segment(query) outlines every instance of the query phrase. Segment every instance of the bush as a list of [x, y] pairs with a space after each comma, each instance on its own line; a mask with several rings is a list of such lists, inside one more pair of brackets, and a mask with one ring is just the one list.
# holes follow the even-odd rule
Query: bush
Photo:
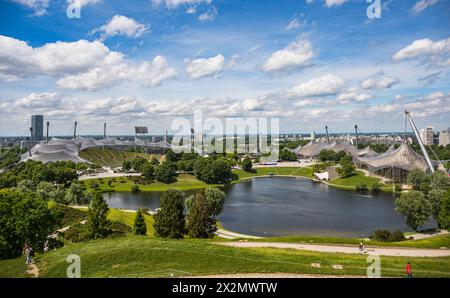
[[366, 184], [358, 184], [356, 187], [356, 191], [361, 193], [368, 192], [368, 188]]
[[370, 237], [371, 239], [383, 242], [387, 242], [390, 240], [391, 234], [389, 230], [387, 230], [381, 229], [383, 230], [378, 230], [374, 231], [373, 235]]
[[390, 241], [393, 242], [398, 242], [406, 240], [406, 239], [403, 232], [402, 232], [398, 230], [393, 232], [392, 232], [390, 237]]
[[378, 230], [374, 231], [374, 234], [370, 236], [371, 239], [382, 242], [398, 242], [406, 240], [405, 236], [404, 238], [404, 233], [398, 230], [393, 232], [390, 232], [389, 230], [381, 229], [383, 230]]
[[247, 172], [251, 172], [252, 170], [253, 164], [251, 158], [248, 156], [247, 156], [243, 159], [242, 164], [242, 169]]
[[374, 194], [376, 194], [380, 193], [381, 189], [378, 185], [378, 183], [374, 183], [376, 184], [373, 184], [371, 188], [371, 192]]
[[140, 187], [136, 184], [134, 184], [131, 188], [131, 192], [136, 193], [140, 192]]

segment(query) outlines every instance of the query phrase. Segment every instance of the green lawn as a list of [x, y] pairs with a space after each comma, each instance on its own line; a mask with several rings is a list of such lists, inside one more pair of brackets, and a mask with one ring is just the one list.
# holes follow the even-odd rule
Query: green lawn
[[[176, 183], [167, 184], [159, 182], [155, 182], [146, 184], [137, 184], [141, 191], [165, 191], [169, 189], [187, 190], [198, 189], [217, 186], [218, 185], [209, 185], [204, 182], [197, 179], [192, 175], [186, 174], [178, 174]], [[131, 191], [132, 186], [136, 184], [129, 177], [118, 177], [114, 178], [101, 178], [97, 179], [83, 180], [87, 188], [91, 188], [92, 183], [96, 183], [100, 186], [98, 190], [105, 192], [109, 192], [113, 191], [124, 192]], [[111, 181], [111, 185], [108, 185], [108, 181]]]
[[265, 176], [272, 174], [275, 175], [291, 176], [312, 178], [312, 168], [308, 167], [266, 167], [262, 168], [254, 168], [252, 172], [248, 172], [241, 170], [233, 170], [233, 173], [237, 174], [239, 178], [238, 182], [243, 179], [247, 179], [252, 177]]
[[[118, 210], [120, 209], [110, 209], [109, 213], [108, 214], [108, 220], [121, 222], [133, 228], [136, 215], [136, 213], [129, 212]], [[146, 220], [147, 230], [147, 235], [152, 237], [154, 236], [154, 232], [153, 225], [154, 221], [152, 217], [146, 214], [144, 214], [145, 222]]]
[[366, 176], [364, 172], [356, 170], [353, 176], [345, 178], [341, 178], [335, 179], [329, 182], [329, 185], [334, 186], [338, 188], [349, 190], [355, 190], [356, 186], [361, 184], [365, 184], [370, 189], [372, 185], [377, 184], [384, 191], [391, 191], [392, 187], [387, 186], [386, 184], [380, 183], [380, 178]]
[[[36, 257], [36, 263], [40, 270], [40, 277], [65, 277], [67, 268], [66, 258], [70, 254], [78, 254], [81, 259], [81, 277], [168, 277], [171, 273], [178, 276], [243, 273], [274, 273], [278, 272], [312, 274], [355, 275], [365, 275], [367, 266], [366, 256], [330, 253], [322, 253], [281, 249], [259, 248], [237, 248], [218, 246], [206, 240], [175, 240], [153, 239], [146, 236], [131, 236], [93, 241], [86, 243], [70, 244], [60, 249]], [[450, 258], [423, 258], [381, 257], [381, 263], [382, 276], [403, 277], [406, 262], [411, 262], [416, 277], [450, 277]], [[23, 276], [23, 265], [18, 261], [22, 259], [0, 261], [0, 269], [2, 276], [15, 277]], [[333, 264], [343, 265], [343, 270], [332, 269]], [[321, 268], [312, 268], [310, 263], [321, 263]]]

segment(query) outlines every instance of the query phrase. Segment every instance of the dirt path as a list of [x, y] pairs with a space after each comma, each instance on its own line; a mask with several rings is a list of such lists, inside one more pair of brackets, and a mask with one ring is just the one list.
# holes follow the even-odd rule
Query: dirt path
[[35, 278], [39, 277], [39, 268], [34, 264], [36, 263], [32, 263], [32, 264], [27, 265], [28, 268], [26, 272], [28, 274]]
[[[292, 249], [309, 251], [333, 253], [360, 254], [358, 247], [354, 246], [320, 245], [287, 243], [265, 242], [217, 242], [214, 244], [234, 247], [249, 248], [271, 248]], [[374, 255], [392, 256], [415, 257], [443, 257], [450, 256], [450, 249], [426, 249], [404, 248], [387, 248], [375, 247], [377, 248], [367, 247], [367, 254]]]

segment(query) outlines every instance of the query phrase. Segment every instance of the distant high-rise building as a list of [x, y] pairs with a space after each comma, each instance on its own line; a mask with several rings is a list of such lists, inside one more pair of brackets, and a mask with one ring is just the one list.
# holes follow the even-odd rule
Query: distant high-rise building
[[446, 146], [450, 144], [450, 128], [446, 129], [448, 130], [444, 130], [439, 133], [439, 145], [442, 146]]
[[419, 131], [419, 134], [422, 141], [424, 145], [432, 145], [434, 142], [434, 136], [433, 127], [429, 126]]
[[311, 134], [311, 140], [315, 140], [316, 136], [315, 138], [315, 132], [314, 130]]
[[33, 141], [39, 142], [37, 141], [43, 141], [43, 124], [44, 120], [43, 119], [43, 115], [32, 115], [31, 118], [32, 135]]

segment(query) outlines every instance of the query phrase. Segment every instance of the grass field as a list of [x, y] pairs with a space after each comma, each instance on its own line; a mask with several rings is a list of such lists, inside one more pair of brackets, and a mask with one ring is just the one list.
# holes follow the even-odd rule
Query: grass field
[[[204, 182], [197, 179], [192, 175], [188, 174], [178, 174], [176, 182], [169, 184], [158, 182], [154, 182], [146, 184], [137, 184], [141, 191], [164, 191], [170, 189], [187, 190], [198, 189], [217, 186], [215, 185], [209, 185]], [[92, 183], [97, 183], [99, 186], [98, 190], [105, 192], [111, 192], [115, 191], [120, 192], [129, 192], [135, 184], [130, 177], [123, 177], [117, 178], [106, 178], [92, 179], [83, 181], [87, 188], [92, 188]], [[111, 181], [111, 185], [108, 185], [108, 181]]]
[[[38, 254], [35, 259], [40, 272], [40, 277], [65, 277], [68, 264], [65, 260], [70, 253], [80, 255], [82, 277], [147, 277], [196, 276], [215, 274], [258, 273], [287, 273], [333, 275], [365, 275], [367, 266], [366, 256], [332, 253], [322, 253], [284, 249], [262, 248], [236, 248], [220, 246], [211, 243], [218, 240], [199, 240], [189, 239], [175, 240], [155, 238], [152, 226], [153, 217], [145, 215], [148, 231], [147, 236], [137, 236], [130, 234], [126, 236], [80, 243], [67, 243], [65, 247], [43, 254]], [[450, 277], [450, 258], [427, 258], [381, 257], [382, 277], [403, 277], [405, 262], [412, 262], [415, 277]], [[354, 239], [304, 237], [263, 238], [257, 241], [286, 242], [297, 243], [301, 242], [314, 243], [347, 244], [357, 244], [360, 240]], [[0, 277], [27, 277], [24, 257], [0, 261]], [[421, 240], [395, 243], [381, 243], [380, 245], [436, 248], [450, 245], [450, 235], [444, 235]], [[121, 222], [133, 227], [135, 214], [111, 208], [107, 219]], [[332, 269], [332, 265], [343, 265], [343, 270]], [[321, 268], [313, 268], [310, 263], [321, 263]], [[379, 245], [370, 241], [370, 245]]]
[[112, 150], [97, 148], [90, 148], [80, 152], [80, 157], [100, 166], [115, 167], [121, 167], [124, 160], [132, 161], [137, 157], [144, 157], [150, 161], [154, 155], [160, 162], [163, 156], [159, 155], [156, 155], [140, 153], [125, 151]]
[[[217, 246], [208, 241], [202, 240], [175, 240], [153, 239], [148, 237], [131, 235], [124, 237], [92, 241], [87, 243], [70, 244], [61, 249], [37, 256], [36, 263], [40, 271], [40, 277], [65, 277], [67, 266], [66, 258], [70, 254], [78, 254], [81, 259], [81, 277], [169, 277], [171, 273], [177, 276], [193, 276], [213, 274], [252, 273], [276, 273], [280, 272], [310, 274], [357, 275], [365, 275], [367, 266], [366, 256], [330, 253], [321, 253], [280, 249], [258, 248], [247, 249]], [[381, 268], [382, 276], [403, 277], [406, 262], [411, 262], [416, 277], [450, 277], [450, 258], [423, 258], [381, 257]], [[1, 274], [5, 276], [18, 277], [23, 276], [23, 258], [12, 260], [0, 261]], [[336, 270], [331, 267], [336, 264], [343, 265], [343, 270]], [[313, 268], [310, 263], [320, 263], [322, 268]]]
[[308, 167], [266, 167], [262, 168], [254, 168], [252, 172], [248, 172], [241, 170], [233, 170], [233, 173], [237, 174], [239, 178], [238, 182], [243, 179], [246, 179], [254, 177], [262, 176], [266, 176], [271, 174], [275, 175], [292, 176], [305, 177], [312, 178], [313, 174], [312, 173], [312, 168]]
[[392, 187], [385, 185], [387, 184], [380, 183], [381, 179], [373, 177], [366, 176], [364, 172], [356, 170], [355, 175], [345, 178], [341, 178], [335, 179], [329, 182], [329, 185], [339, 188], [349, 190], [355, 190], [357, 185], [365, 184], [369, 189], [376, 184], [380, 187], [381, 190], [386, 191], [392, 191]]

